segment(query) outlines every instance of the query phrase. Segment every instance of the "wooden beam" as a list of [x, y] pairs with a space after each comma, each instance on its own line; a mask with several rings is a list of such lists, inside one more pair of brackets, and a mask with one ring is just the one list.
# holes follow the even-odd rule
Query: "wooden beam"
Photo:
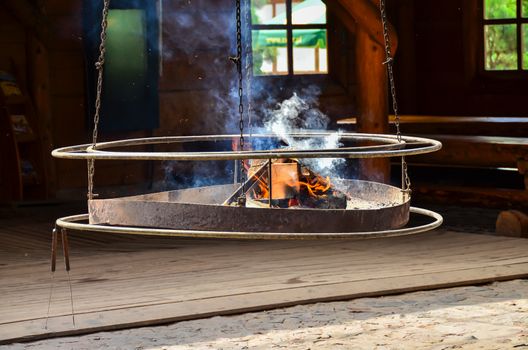
[[477, 187], [441, 185], [424, 184], [414, 181], [413, 186], [413, 199], [422, 203], [433, 203], [438, 204], [471, 206], [483, 208], [497, 208], [501, 209], [508, 208], [512, 208], [528, 211], [528, 191], [521, 189], [506, 189]]
[[[388, 108], [386, 67], [382, 63], [385, 57], [385, 53], [382, 47], [372, 40], [372, 38], [366, 30], [358, 28], [356, 35], [356, 61], [358, 92], [357, 97], [357, 104], [359, 115], [357, 126], [357, 131], [367, 133], [388, 133]], [[368, 159], [360, 161], [360, 178], [374, 181], [378, 181], [387, 183], [390, 179], [390, 164], [389, 159]]]
[[482, 167], [496, 168], [498, 167], [515, 168], [519, 165], [518, 161], [528, 157], [528, 138], [524, 137], [477, 136], [451, 135], [424, 135], [440, 141], [444, 145], [440, 151], [428, 154], [412, 157], [411, 161], [423, 164], [441, 164], [453, 166]]
[[[342, 23], [346, 26], [349, 31], [354, 32], [356, 31], [356, 26], [366, 31], [373, 41], [382, 46], [384, 46], [384, 39], [380, 13], [376, 0], [338, 0], [334, 1], [328, 0], [324, 0], [329, 10], [337, 16]], [[392, 56], [394, 56], [398, 46], [398, 39], [394, 27], [389, 22], [389, 32], [392, 48]]]
[[[336, 1], [325, 1], [328, 7], [343, 23], [348, 29], [356, 34], [356, 62], [358, 90], [357, 103], [360, 118], [358, 124], [357, 131], [369, 133], [388, 133], [388, 108], [386, 67], [382, 64], [385, 60], [385, 45], [380, 11], [376, 0], [338, 0]], [[390, 163], [388, 159], [370, 159], [360, 161], [360, 178], [388, 183], [390, 176]], [[392, 46], [391, 55], [395, 54], [398, 43], [397, 37], [393, 26], [389, 24], [389, 34]]]
[[[469, 116], [407, 115], [400, 115], [400, 123], [404, 134], [430, 135], [433, 134], [450, 135], [483, 136], [494, 136], [525, 137], [528, 135], [528, 122], [526, 117], [495, 117]], [[350, 130], [355, 130], [357, 122], [357, 117], [351, 117], [338, 120], [337, 124]], [[389, 124], [393, 127], [395, 123], [395, 115], [389, 115]], [[394, 127], [390, 129], [394, 132]]]

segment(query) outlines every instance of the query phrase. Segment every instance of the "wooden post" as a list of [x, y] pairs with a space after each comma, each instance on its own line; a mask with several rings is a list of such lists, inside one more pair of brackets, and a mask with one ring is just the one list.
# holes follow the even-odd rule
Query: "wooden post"
[[[338, 0], [336, 1], [325, 1], [328, 7], [344, 24], [350, 31], [355, 30], [356, 36], [356, 64], [358, 93], [357, 98], [358, 114], [357, 131], [368, 133], [388, 133], [388, 115], [387, 82], [386, 67], [381, 63], [385, 61], [383, 30], [377, 0]], [[390, 179], [390, 159], [384, 159], [360, 160], [359, 178], [388, 183]], [[398, 39], [393, 26], [389, 24], [389, 32], [392, 48], [392, 56], [396, 51], [398, 44]]]
[[[387, 93], [388, 87], [386, 69], [385, 65], [381, 64], [385, 61], [385, 55], [384, 48], [371, 38], [368, 32], [362, 28], [357, 28], [356, 37], [356, 63], [358, 86], [357, 103], [359, 115], [357, 125], [357, 131], [367, 133], [388, 133], [388, 104]], [[390, 159], [366, 159], [360, 161], [360, 178], [375, 181], [386, 183], [390, 182]]]
[[[381, 24], [379, 5], [379, 0], [324, 0], [329, 10], [352, 32], [354, 32], [356, 27], [363, 28], [374, 41], [381, 45], [385, 44], [384, 43], [383, 28]], [[398, 46], [398, 38], [392, 24], [389, 24], [388, 29], [394, 55]]]

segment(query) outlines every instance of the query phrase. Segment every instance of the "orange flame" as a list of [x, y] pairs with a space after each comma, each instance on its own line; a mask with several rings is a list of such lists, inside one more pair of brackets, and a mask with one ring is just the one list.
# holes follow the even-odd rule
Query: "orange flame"
[[[310, 180], [298, 182], [301, 188], [305, 187], [309, 195], [314, 198], [326, 198], [326, 192], [330, 189], [332, 185], [329, 177], [324, 178], [320, 176], [316, 176]], [[255, 178], [258, 182], [258, 191], [256, 190], [253, 191], [253, 197], [256, 199], [265, 199], [269, 197], [269, 191], [267, 182], [261, 178]]]
[[315, 198], [322, 197], [324, 198], [326, 196], [325, 193], [329, 190], [331, 186], [331, 182], [329, 177], [324, 178], [316, 174], [312, 179], [305, 181], [299, 181], [300, 185], [305, 187], [310, 195]]
[[267, 183], [260, 177], [256, 178], [254, 174], [255, 179], [258, 181], [259, 190], [260, 190], [258, 194], [256, 190], [253, 191], [253, 197], [256, 199], [261, 199], [268, 198], [269, 196], [269, 192]]
[[[298, 174], [303, 181], [300, 181], [296, 179], [292, 182], [291, 169], [284, 169], [284, 173], [277, 174], [283, 176], [282, 182], [286, 183], [290, 187], [297, 187], [297, 191], [301, 191], [305, 188], [309, 196], [313, 198], [326, 198], [328, 190], [331, 188], [332, 184], [329, 176], [324, 177], [310, 172], [308, 175], [304, 175]], [[269, 189], [269, 178], [264, 175], [251, 174], [251, 178], [257, 183], [257, 187], [252, 192], [252, 197], [257, 200], [262, 199], [268, 199], [270, 194]], [[246, 170], [249, 174], [249, 166], [245, 165]], [[274, 185], [276, 179], [280, 182], [274, 175]], [[296, 175], [295, 178], [299, 178]]]

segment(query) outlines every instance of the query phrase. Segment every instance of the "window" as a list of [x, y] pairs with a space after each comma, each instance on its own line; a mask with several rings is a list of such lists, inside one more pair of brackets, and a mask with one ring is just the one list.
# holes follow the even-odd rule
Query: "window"
[[326, 5], [320, 0], [251, 0], [252, 53], [253, 61], [253, 75], [289, 75], [312, 74], [324, 74], [328, 73], [327, 60], [327, 32]]
[[[100, 131], [105, 132], [118, 132], [153, 129], [159, 127], [159, 101], [157, 88], [158, 84], [159, 62], [159, 19], [156, 1], [144, 0], [112, 0], [109, 11], [108, 18], [104, 75], [104, 86], [102, 92]], [[88, 111], [87, 119], [91, 122], [94, 112], [96, 84], [97, 72], [93, 63], [97, 60], [99, 52], [101, 12], [103, 4], [103, 0], [84, 0], [84, 39], [87, 67], [87, 82], [89, 87], [87, 91]]]
[[528, 0], [483, 0], [483, 18], [484, 58], [483, 62], [485, 71], [513, 71], [528, 70]]

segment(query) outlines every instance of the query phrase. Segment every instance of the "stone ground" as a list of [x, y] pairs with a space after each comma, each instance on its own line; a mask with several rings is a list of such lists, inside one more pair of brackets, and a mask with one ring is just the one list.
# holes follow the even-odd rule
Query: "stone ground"
[[92, 349], [172, 350], [181, 349], [432, 349], [528, 349], [528, 280], [516, 280], [486, 285], [455, 288], [374, 298], [364, 298], [343, 302], [322, 303], [226, 317], [219, 317], [175, 323], [167, 326], [149, 327], [110, 332], [103, 332], [84, 336], [53, 339], [31, 343], [0, 346], [1, 350], [14, 349], [73, 349], [77, 350]]

